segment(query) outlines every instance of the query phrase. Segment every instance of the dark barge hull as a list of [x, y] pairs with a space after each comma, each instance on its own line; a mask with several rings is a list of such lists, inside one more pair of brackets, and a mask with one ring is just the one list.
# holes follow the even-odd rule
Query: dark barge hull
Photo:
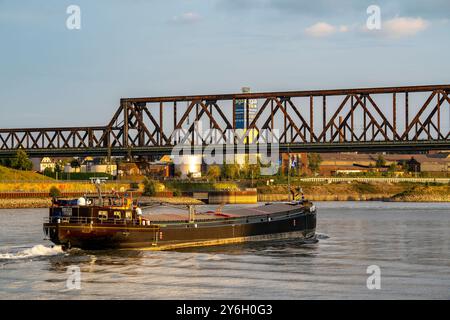
[[[132, 225], [109, 223], [92, 223], [88, 224], [72, 223], [44, 223], [44, 230], [53, 243], [67, 247], [75, 247], [85, 249], [103, 249], [112, 248], [156, 250], [167, 250], [190, 247], [218, 245], [275, 239], [290, 237], [294, 237], [298, 239], [309, 239], [315, 236], [316, 222], [316, 212], [314, 207], [299, 205], [284, 205], [283, 211], [267, 210], [267, 214], [262, 210], [262, 214], [204, 220], [198, 220], [194, 222], [180, 221], [154, 221], [149, 225]], [[266, 206], [260, 209], [270, 208]]]

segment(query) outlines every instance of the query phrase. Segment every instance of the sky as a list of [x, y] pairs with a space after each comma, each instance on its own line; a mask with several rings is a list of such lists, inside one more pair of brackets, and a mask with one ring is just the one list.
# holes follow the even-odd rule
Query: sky
[[[295, 0], [172, 0], [168, 1], [130, 0], [70, 0], [0, 0], [0, 128], [105, 125], [117, 108], [121, 97], [230, 93], [239, 92], [242, 86], [250, 86], [253, 92], [435, 84], [448, 84], [450, 71], [449, 54], [450, 50], [450, 0], [405, 1], [328, 0], [303, 1]], [[371, 5], [378, 5], [381, 11], [381, 30], [368, 30], [366, 23], [370, 15], [366, 9]], [[67, 29], [66, 21], [71, 16], [66, 11], [70, 5], [77, 5], [81, 11], [81, 29]]]

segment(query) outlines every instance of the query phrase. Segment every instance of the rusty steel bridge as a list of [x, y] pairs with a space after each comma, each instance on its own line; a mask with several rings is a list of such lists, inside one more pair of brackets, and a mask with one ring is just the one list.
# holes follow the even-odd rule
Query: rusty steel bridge
[[[182, 96], [127, 98], [121, 99], [120, 105], [107, 125], [88, 127], [69, 127], [0, 129], [0, 157], [11, 157], [21, 148], [32, 157], [51, 156], [147, 156], [169, 154], [175, 144], [180, 143], [180, 136], [174, 133], [182, 129], [185, 138], [193, 135], [199, 122], [203, 123], [203, 127], [212, 128], [221, 134], [224, 142], [234, 144], [240, 153], [248, 149], [249, 139], [244, 139], [244, 148], [234, 139], [226, 142], [228, 132], [236, 128], [236, 104], [244, 102], [256, 105], [251, 115], [248, 107], [243, 116], [245, 120], [244, 133], [278, 130], [280, 152], [288, 150], [292, 152], [348, 152], [353, 151], [368, 152], [383, 151], [408, 152], [438, 150], [450, 150], [450, 85], [417, 86], [326, 90]], [[205, 146], [211, 137], [203, 137], [201, 141], [187, 140]]]

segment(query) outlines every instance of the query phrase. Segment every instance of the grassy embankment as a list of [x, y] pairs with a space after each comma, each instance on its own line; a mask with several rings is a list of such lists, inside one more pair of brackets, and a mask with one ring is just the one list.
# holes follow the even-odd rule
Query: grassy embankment
[[[88, 182], [84, 181], [59, 181], [33, 172], [16, 170], [0, 166], [0, 193], [30, 192], [31, 193], [48, 193], [51, 187], [56, 187], [62, 192], [85, 192], [87, 193], [96, 192], [95, 186]], [[9, 199], [0, 199], [0, 208], [25, 208], [48, 207], [51, 202], [50, 197], [44, 197], [42, 198], [31, 198]], [[102, 188], [105, 192], [113, 189], [117, 191], [125, 191], [130, 189], [130, 184], [110, 181], [103, 185]]]
[[[354, 182], [350, 183], [346, 182], [332, 183], [308, 183], [302, 182], [301, 185], [306, 198], [315, 201], [402, 201], [416, 202], [450, 202], [450, 185], [434, 184], [406, 183], [396, 183], [376, 182], [370, 183]], [[188, 191], [231, 190], [236, 190], [249, 187], [248, 182], [219, 182], [215, 183], [175, 182], [165, 182], [165, 188], [169, 190]], [[286, 185], [281, 185], [267, 186], [261, 183], [257, 187], [259, 201], [283, 201], [287, 200], [288, 194], [288, 189]], [[293, 181], [292, 186], [298, 184]]]
[[[56, 187], [62, 192], [72, 192], [95, 193], [97, 188], [89, 182], [83, 181], [59, 181], [33, 172], [16, 170], [0, 166], [0, 193], [14, 193], [18, 192], [41, 193], [49, 193], [51, 187]], [[0, 208], [45, 208], [51, 206], [51, 201], [50, 197], [43, 197], [41, 198], [0, 199]], [[143, 197], [141, 200], [145, 202], [166, 202], [176, 204], [201, 204], [202, 202], [191, 198], [183, 197], [172, 198], [150, 197]], [[105, 193], [113, 189], [122, 192], [128, 190], [132, 187], [130, 183], [125, 183], [118, 181], [110, 181], [102, 185], [102, 189]], [[162, 184], [158, 183], [157, 191], [171, 190]], [[136, 184], [141, 192], [144, 188], [142, 183]], [[192, 190], [196, 188], [195, 184], [191, 184]], [[138, 179], [131, 179], [137, 183]]]
[[390, 200], [402, 202], [403, 201], [416, 202], [450, 202], [450, 185], [414, 185], [409, 188], [393, 196]]
[[[450, 185], [406, 183], [362, 183], [358, 182], [346, 183], [306, 183], [302, 182], [301, 185], [306, 197], [314, 201], [363, 201], [372, 200], [422, 202], [450, 202]], [[48, 192], [53, 185], [63, 192], [95, 192], [95, 187], [87, 182], [59, 181], [34, 173], [14, 170], [0, 166], [0, 192]], [[168, 181], [163, 183], [158, 183], [157, 191], [174, 191], [177, 196], [182, 192], [228, 190], [237, 190], [249, 187], [248, 182], [207, 182], [209, 183], [190, 181]], [[287, 200], [288, 191], [286, 185], [267, 186], [256, 181], [259, 201], [282, 201]], [[35, 207], [48, 207], [51, 200], [47, 197], [40, 199], [0, 199], [0, 208]], [[102, 186], [104, 191], [114, 189], [118, 191], [124, 191], [130, 188], [130, 183], [109, 182]], [[190, 203], [190, 199], [178, 197], [174, 199], [164, 198], [146, 198], [150, 201], [171, 201], [175, 203]], [[143, 185], [139, 183], [139, 188], [143, 190]], [[292, 186], [297, 185], [293, 181]]]
[[[363, 183], [359, 182], [345, 183], [341, 183], [322, 184], [318, 183], [303, 183], [302, 188], [306, 198], [315, 201], [377, 201], [375, 200], [390, 201], [421, 202], [450, 202], [450, 185], [434, 184], [404, 183]], [[280, 186], [258, 187], [259, 201], [266, 201], [287, 200], [287, 187]]]

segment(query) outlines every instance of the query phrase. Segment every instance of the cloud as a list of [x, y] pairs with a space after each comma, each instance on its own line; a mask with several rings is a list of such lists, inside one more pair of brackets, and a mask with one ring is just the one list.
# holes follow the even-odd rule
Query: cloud
[[450, 10], [450, 1], [446, 0], [405, 0], [401, 1], [383, 0], [340, 0], [338, 4], [336, 0], [317, 0], [313, 1], [309, 0], [216, 0], [216, 4], [220, 10], [231, 10], [238, 12], [257, 9], [270, 10], [275, 10], [287, 14], [300, 15], [319, 18], [341, 16], [359, 17], [361, 13], [365, 13], [368, 6], [374, 4], [379, 5], [382, 9], [383, 14], [395, 15], [396, 13], [406, 16], [421, 16], [430, 20], [447, 18]]
[[347, 13], [351, 11], [358, 11], [365, 12], [364, 1], [358, 0], [340, 0], [338, 5], [336, 5], [336, 0], [317, 0], [313, 1], [309, 0], [217, 0], [217, 4], [220, 9], [227, 9], [235, 11], [250, 10], [260, 9], [267, 10], [274, 10], [286, 14], [290, 14], [320, 17], [334, 15], [338, 12], [341, 14]]
[[342, 32], [347, 32], [349, 31], [349, 27], [344, 25], [343, 25], [339, 27], [339, 31]]
[[201, 16], [198, 14], [194, 12], [186, 12], [181, 15], [177, 16], [174, 16], [172, 19], [173, 22], [178, 23], [190, 24], [195, 23], [201, 20]]
[[324, 37], [329, 36], [335, 33], [337, 29], [333, 26], [327, 23], [323, 22], [319, 22], [305, 29], [305, 33], [310, 36], [313, 37]]
[[383, 33], [387, 36], [393, 38], [398, 38], [412, 36], [417, 34], [425, 30], [429, 27], [430, 23], [427, 21], [419, 17], [418, 18], [404, 17], [398, 17], [385, 21], [382, 25]]
[[[413, 36], [427, 29], [432, 24], [429, 21], [419, 17], [416, 18], [412, 17], [397, 17], [384, 21], [382, 21], [381, 30], [374, 30], [373, 34], [383, 37], [395, 39]], [[366, 34], [371, 32], [366, 26], [350, 25], [335, 25], [320, 21], [306, 28], [304, 31], [307, 36], [315, 38], [325, 38], [340, 33], [346, 33], [358, 31], [362, 31]]]
[[338, 27], [327, 23], [325, 22], [319, 22], [305, 29], [305, 32], [308, 36], [317, 38], [330, 36], [338, 32], [342, 32], [341, 33], [349, 31], [349, 27], [344, 25]]

